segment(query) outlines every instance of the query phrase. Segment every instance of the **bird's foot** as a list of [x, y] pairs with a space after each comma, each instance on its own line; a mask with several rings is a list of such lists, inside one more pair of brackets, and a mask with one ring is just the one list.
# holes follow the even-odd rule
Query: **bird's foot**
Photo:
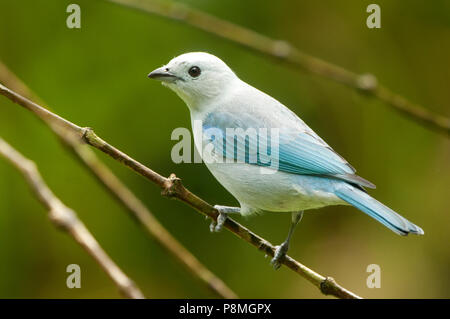
[[275, 252], [274, 256], [271, 260], [271, 263], [274, 269], [276, 270], [280, 268], [282, 259], [286, 256], [289, 247], [289, 243], [287, 242], [283, 242], [282, 244], [275, 247]]
[[215, 205], [214, 208], [219, 211], [219, 214], [217, 218], [217, 221], [213, 220], [210, 225], [210, 231], [213, 232], [220, 232], [222, 229], [225, 222], [227, 218], [227, 212], [224, 211], [223, 206]]

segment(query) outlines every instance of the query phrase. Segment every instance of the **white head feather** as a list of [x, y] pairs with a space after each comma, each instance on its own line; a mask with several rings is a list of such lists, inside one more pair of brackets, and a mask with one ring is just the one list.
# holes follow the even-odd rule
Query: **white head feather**
[[148, 77], [156, 78], [162, 81], [163, 85], [167, 86], [179, 95], [191, 109], [196, 109], [206, 104], [226, 91], [234, 81], [238, 79], [234, 72], [220, 59], [213, 55], [202, 52], [191, 52], [175, 57], [166, 65], [150, 73]]

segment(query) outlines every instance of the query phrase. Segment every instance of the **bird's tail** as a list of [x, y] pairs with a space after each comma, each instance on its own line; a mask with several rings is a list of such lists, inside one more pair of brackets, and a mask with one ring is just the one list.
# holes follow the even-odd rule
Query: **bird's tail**
[[338, 197], [352, 205], [378, 221], [396, 233], [405, 236], [411, 233], [419, 235], [423, 235], [424, 233], [422, 229], [398, 214], [363, 191], [356, 188], [348, 184], [341, 184], [335, 193]]

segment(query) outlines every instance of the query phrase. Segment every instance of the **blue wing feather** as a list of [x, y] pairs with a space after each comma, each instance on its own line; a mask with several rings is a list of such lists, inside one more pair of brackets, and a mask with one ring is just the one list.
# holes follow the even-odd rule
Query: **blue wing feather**
[[[203, 129], [206, 130], [210, 128], [218, 129], [222, 132], [223, 140], [217, 138], [209, 141], [216, 147], [220, 146], [223, 151], [223, 157], [226, 159], [238, 160], [238, 154], [245, 154], [245, 163], [263, 166], [267, 166], [271, 164], [261, 159], [268, 157], [271, 160], [277, 160], [273, 157], [278, 156], [278, 169], [284, 172], [303, 175], [320, 175], [331, 176], [351, 182], [361, 186], [374, 187], [373, 184], [354, 174], [355, 172], [354, 168], [314, 133], [300, 130], [290, 130], [286, 128], [279, 128], [279, 134], [278, 155], [271, 142], [270, 131], [263, 136], [257, 134], [257, 139], [251, 138], [242, 139], [226, 137], [226, 128], [240, 128], [244, 130], [250, 128], [254, 128], [258, 134], [261, 124], [253, 118], [244, 114], [240, 114], [236, 115], [232, 113], [216, 111], [208, 114], [205, 118], [203, 124]], [[256, 149], [257, 153], [257, 160], [251, 160], [249, 153], [249, 149]], [[234, 145], [233, 149], [225, 147], [228, 145]], [[262, 148], [265, 152], [260, 152]]]

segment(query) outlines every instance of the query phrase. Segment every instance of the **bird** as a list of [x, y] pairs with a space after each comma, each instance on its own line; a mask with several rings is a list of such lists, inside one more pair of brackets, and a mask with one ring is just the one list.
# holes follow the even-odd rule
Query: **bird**
[[218, 215], [217, 220], [212, 222], [210, 228], [213, 232], [221, 230], [229, 214], [240, 214], [244, 217], [264, 213], [291, 213], [291, 221], [286, 239], [276, 247], [270, 264], [277, 270], [286, 256], [294, 230], [302, 218], [304, 211], [332, 205], [351, 205], [373, 218], [397, 234], [404, 236], [410, 234], [423, 235], [425, 231], [369, 195], [365, 188], [375, 188], [375, 185], [356, 174], [356, 170], [292, 111], [274, 98], [241, 80], [225, 62], [210, 53], [202, 52], [189, 52], [178, 56], [148, 74], [149, 78], [161, 81], [163, 85], [174, 91], [189, 107], [195, 147], [209, 170], [219, 183], [239, 201], [239, 207], [215, 205]]

